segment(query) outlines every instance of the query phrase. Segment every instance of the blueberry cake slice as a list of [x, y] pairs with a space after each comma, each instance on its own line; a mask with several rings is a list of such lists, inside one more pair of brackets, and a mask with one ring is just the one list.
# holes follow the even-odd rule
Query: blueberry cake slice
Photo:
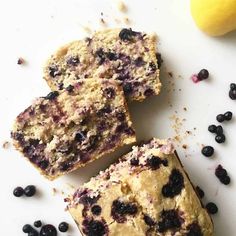
[[168, 236], [175, 235], [184, 236], [213, 236], [213, 225], [210, 217], [207, 212], [203, 207], [193, 187], [178, 158], [177, 154], [169, 140], [159, 140], [155, 138], [145, 144], [133, 147], [133, 150], [121, 158], [118, 163], [112, 165], [104, 171], [100, 172], [98, 176], [93, 178], [77, 190], [74, 195], [65, 200], [69, 201], [68, 208], [71, 214], [81, 230], [82, 235], [91, 236], [122, 236], [126, 235], [135, 236]]
[[35, 102], [17, 117], [11, 135], [14, 141], [16, 148], [23, 153], [26, 158], [37, 167], [44, 176], [51, 179], [76, 169], [85, 164], [99, 158], [105, 154], [111, 152], [118, 147], [135, 142], [135, 134], [126, 105], [122, 88], [113, 80], [85, 79], [87, 80], [81, 80], [76, 84], [69, 86], [60, 93], [56, 91], [50, 93], [45, 97], [38, 98]]
[[159, 78], [159, 69], [161, 61], [157, 54], [157, 40], [155, 35], [148, 35], [144, 33], [132, 31], [131, 29], [109, 29], [97, 32], [90, 38], [83, 40], [75, 41], [66, 45], [53, 54], [47, 62], [44, 69], [44, 78], [52, 90], [59, 90], [77, 82], [81, 79], [92, 77], [114, 79], [118, 81], [122, 85], [126, 96], [132, 100], [142, 100], [149, 96], [159, 94], [161, 85]]

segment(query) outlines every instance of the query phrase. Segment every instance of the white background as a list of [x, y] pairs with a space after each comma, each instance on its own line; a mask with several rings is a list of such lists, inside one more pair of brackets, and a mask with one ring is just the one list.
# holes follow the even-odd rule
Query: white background
[[[177, 147], [183, 162], [194, 184], [200, 185], [205, 191], [204, 203], [211, 201], [215, 202], [219, 208], [219, 212], [214, 218], [216, 236], [235, 236], [236, 200], [236, 189], [235, 185], [236, 171], [236, 117], [230, 122], [225, 122], [224, 126], [227, 142], [222, 145], [215, 143], [214, 136], [207, 131], [208, 124], [215, 123], [215, 115], [230, 110], [236, 114], [236, 101], [230, 100], [228, 96], [229, 84], [236, 81], [236, 33], [232, 33], [224, 37], [218, 38], [207, 37], [196, 28], [191, 17], [188, 1], [170, 0], [150, 0], [142, 1], [132, 0], [126, 1], [128, 8], [127, 14], [119, 13], [116, 0], [42, 0], [38, 1], [28, 0], [0, 0], [0, 66], [1, 72], [0, 79], [1, 83], [0, 92], [0, 143], [9, 140], [10, 127], [16, 115], [29, 105], [34, 98], [48, 93], [49, 89], [42, 77], [42, 65], [50, 54], [61, 45], [70, 41], [85, 37], [86, 33], [83, 28], [87, 26], [93, 30], [101, 28], [100, 19], [100, 13], [104, 12], [104, 19], [109, 27], [122, 27], [126, 24], [116, 22], [115, 18], [122, 22], [124, 17], [128, 17], [131, 21], [131, 27], [137, 30], [157, 33], [160, 39], [159, 48], [165, 62], [163, 66], [161, 78], [164, 86], [160, 96], [151, 98], [140, 104], [132, 103], [130, 107], [139, 140], [154, 136], [162, 138], [172, 137], [176, 134], [171, 127], [173, 122], [168, 118], [177, 112], [177, 116], [186, 119], [179, 131], [182, 137], [186, 130], [193, 131], [193, 135], [184, 138], [182, 143]], [[55, 225], [64, 220], [70, 223], [71, 229], [68, 233], [59, 235], [75, 236], [80, 235], [73, 221], [68, 213], [64, 211], [63, 196], [60, 192], [62, 188], [66, 192], [71, 190], [68, 183], [77, 186], [109, 165], [118, 155], [117, 153], [108, 158], [96, 161], [88, 166], [53, 182], [49, 182], [39, 175], [37, 171], [12, 148], [5, 150], [0, 147], [0, 154], [0, 236], [19, 236], [24, 235], [20, 228], [26, 223], [31, 223], [35, 220], [40, 219], [45, 223], [51, 223]], [[29, 199], [13, 197], [12, 192], [15, 186], [25, 186], [29, 184], [35, 184], [39, 191], [36, 197]], [[214, 175], [214, 168], [220, 163], [227, 169], [232, 180], [230, 186], [223, 186]], [[211, 78], [207, 81], [195, 84], [188, 78], [194, 73], [203, 68], [207, 68], [211, 74]], [[215, 146], [215, 153], [214, 158], [208, 159], [202, 156], [200, 152], [202, 143]], [[17, 66], [17, 60], [20, 56], [26, 59], [27, 65]], [[174, 91], [169, 91], [170, 81], [174, 83]], [[53, 186], [59, 192], [53, 196], [52, 191]], [[166, 72], [173, 72], [173, 78], [169, 77]], [[184, 151], [182, 144], [187, 144], [188, 148]], [[183, 111], [183, 107], [187, 107], [187, 111]], [[168, 103], [172, 104], [171, 108]]]

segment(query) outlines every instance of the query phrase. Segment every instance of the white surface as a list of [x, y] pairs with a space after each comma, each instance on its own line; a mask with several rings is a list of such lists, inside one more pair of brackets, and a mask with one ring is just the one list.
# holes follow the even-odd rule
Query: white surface
[[[230, 110], [236, 114], [236, 102], [229, 99], [227, 94], [230, 82], [236, 82], [235, 72], [236, 58], [236, 32], [221, 38], [210, 38], [202, 34], [195, 26], [190, 15], [188, 1], [170, 0], [164, 0], [143, 1], [131, 0], [126, 2], [129, 10], [126, 15], [130, 18], [132, 27], [137, 30], [158, 33], [160, 40], [159, 47], [165, 61], [162, 74], [163, 88], [161, 95], [150, 99], [141, 104], [129, 104], [131, 109], [139, 140], [155, 136], [163, 138], [175, 135], [169, 117], [178, 111], [179, 117], [187, 119], [179, 133], [197, 128], [193, 135], [183, 140], [190, 147], [186, 150], [179, 147], [180, 156], [193, 182], [201, 186], [205, 190], [206, 196], [203, 202], [212, 201], [219, 206], [219, 213], [213, 217], [217, 236], [235, 236], [236, 200], [236, 189], [235, 185], [236, 171], [236, 117], [230, 122], [225, 122], [224, 126], [227, 142], [222, 145], [215, 143], [214, 136], [207, 131], [208, 124], [215, 123], [215, 115]], [[86, 36], [82, 26], [88, 26], [93, 29], [97, 29], [101, 27], [99, 20], [102, 11], [109, 27], [123, 25], [115, 23], [114, 18], [122, 20], [125, 15], [119, 12], [115, 1], [109, 0], [42, 0], [38, 1], [26, 0], [1, 0], [0, 5], [0, 16], [1, 42], [0, 47], [1, 85], [0, 108], [1, 106], [0, 139], [1, 143], [9, 138], [10, 127], [16, 115], [29, 105], [33, 98], [47, 94], [49, 89], [42, 79], [42, 65], [49, 55], [60, 45]], [[0, 200], [0, 235], [15, 236], [24, 235], [21, 230], [22, 224], [31, 223], [40, 218], [43, 222], [57, 224], [64, 220], [70, 222], [72, 230], [65, 234], [59, 234], [71, 236], [80, 235], [68, 212], [64, 212], [63, 196], [60, 194], [52, 195], [52, 187], [59, 189], [68, 188], [67, 182], [78, 186], [114, 160], [116, 155], [112, 157], [97, 161], [84, 168], [54, 182], [50, 182], [41, 177], [36, 170], [13, 149], [6, 150], [0, 149], [0, 179], [1, 183]], [[40, 195], [31, 199], [17, 198], [13, 197], [12, 191], [15, 186], [24, 186], [28, 184], [35, 184], [40, 191]], [[227, 169], [232, 180], [231, 186], [221, 185], [214, 175], [214, 169], [220, 162]], [[211, 80], [194, 85], [189, 78], [192, 73], [196, 72], [205, 67], [210, 70]], [[200, 144], [209, 144], [215, 147], [216, 153], [213, 159], [206, 159], [200, 153], [201, 148]], [[173, 80], [177, 91], [169, 93], [167, 80]], [[16, 65], [17, 59], [21, 56], [27, 60], [27, 65], [23, 66]], [[165, 70], [173, 72], [174, 78], [172, 79], [165, 75]], [[168, 106], [168, 99], [173, 104], [172, 108]], [[187, 112], [183, 111], [183, 107], [187, 107]]]

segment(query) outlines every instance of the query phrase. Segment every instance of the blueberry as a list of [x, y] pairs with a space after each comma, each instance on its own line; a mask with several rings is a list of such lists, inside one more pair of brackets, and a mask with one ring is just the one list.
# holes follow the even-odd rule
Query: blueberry
[[70, 85], [68, 87], [67, 86], [65, 90], [70, 93], [73, 92], [74, 88], [74, 86]]
[[231, 181], [229, 176], [227, 174], [225, 177], [224, 175], [221, 179], [220, 177], [220, 182], [224, 184], [225, 185], [226, 185], [230, 184], [230, 180]]
[[38, 228], [42, 226], [42, 222], [39, 220], [38, 220], [34, 222], [34, 226]]
[[153, 156], [152, 157], [147, 159], [147, 165], [151, 167], [152, 170], [155, 170], [159, 168], [162, 163], [162, 161], [159, 157]]
[[224, 114], [225, 120], [230, 121], [232, 118], [232, 114], [233, 116], [232, 112], [229, 111]]
[[231, 83], [230, 85], [230, 89], [233, 90], [235, 90], [236, 88], [236, 84], [235, 83]]
[[145, 63], [142, 57], [139, 57], [134, 60], [134, 64], [138, 67], [140, 67], [144, 65], [145, 65]]
[[119, 113], [118, 112], [116, 116], [118, 120], [122, 122], [123, 121], [124, 121], [126, 117], [125, 114], [126, 113], [120, 112]]
[[127, 83], [123, 85], [123, 88], [124, 92], [126, 95], [132, 93], [133, 89], [132, 85], [129, 83]]
[[198, 76], [198, 80], [201, 80], [199, 81], [207, 79], [209, 77], [209, 73], [208, 70], [204, 69], [203, 69], [198, 73], [197, 78]]
[[162, 66], [163, 61], [162, 57], [160, 53], [156, 53], [156, 55], [158, 67], [160, 70], [161, 64]]
[[68, 65], [77, 66], [80, 62], [79, 58], [77, 57], [79, 56], [73, 56], [75, 57], [70, 57], [67, 61], [67, 63]]
[[147, 97], [149, 97], [155, 94], [153, 89], [149, 88], [145, 90], [144, 95]]
[[57, 236], [57, 231], [55, 227], [53, 225], [47, 224], [48, 225], [44, 225], [41, 229], [40, 232], [40, 236]]
[[154, 226], [155, 225], [155, 221], [149, 216], [148, 215], [144, 215], [144, 218], [143, 218], [145, 222], [148, 226]]
[[125, 28], [121, 30], [119, 34], [119, 38], [123, 41], [132, 41], [133, 37], [135, 37], [138, 33], [131, 30], [133, 29], [127, 29]]
[[78, 131], [75, 135], [75, 139], [76, 141], [81, 143], [83, 141], [86, 139], [86, 133], [81, 131], [79, 133]]
[[91, 212], [95, 215], [97, 215], [97, 216], [101, 214], [102, 209], [99, 205], [95, 205], [91, 208]]
[[200, 198], [203, 198], [205, 194], [203, 190], [198, 186], [197, 185], [195, 189], [197, 193]]
[[24, 191], [22, 187], [16, 187], [13, 191], [13, 195], [16, 197], [21, 197], [24, 193]]
[[114, 98], [116, 93], [115, 94], [115, 90], [111, 87], [107, 87], [109, 88], [104, 89], [103, 94], [104, 94], [106, 98], [111, 99], [113, 99]]
[[30, 185], [26, 186], [24, 190], [24, 194], [28, 197], [31, 197], [35, 195], [36, 191], [36, 187], [33, 185]]
[[218, 208], [215, 203], [211, 202], [210, 202], [206, 204], [206, 208], [209, 213], [212, 214], [216, 214], [218, 212]]
[[32, 231], [33, 229], [33, 227], [31, 225], [27, 224], [25, 224], [22, 229], [22, 230], [24, 233], [28, 233]]
[[216, 128], [216, 134], [219, 135], [223, 134], [223, 127], [220, 125], [219, 124]]
[[211, 146], [206, 146], [204, 147], [203, 147], [201, 152], [204, 156], [209, 157], [213, 155], [214, 153], [214, 148]]
[[236, 100], [236, 89], [231, 90], [229, 92], [229, 96], [232, 100]]
[[216, 133], [216, 125], [211, 125], [208, 127], [208, 131], [212, 133]]
[[104, 222], [99, 221], [95, 220], [84, 220], [82, 223], [84, 227], [83, 232], [86, 234], [84, 235], [93, 236], [103, 236], [107, 234], [107, 227]]
[[58, 227], [59, 231], [62, 232], [67, 232], [69, 228], [69, 224], [66, 222], [61, 222]]
[[62, 74], [59, 70], [58, 66], [54, 65], [53, 65], [48, 68], [49, 72], [49, 75], [54, 78], [57, 76], [60, 76]]
[[225, 121], [225, 116], [222, 114], [220, 114], [216, 116], [216, 120], [221, 123], [224, 121]]
[[203, 236], [203, 234], [201, 228], [197, 222], [195, 222], [187, 226], [187, 228], [188, 232], [187, 232], [186, 236]]
[[218, 143], [224, 143], [226, 138], [225, 139], [225, 135], [223, 134], [219, 135], [218, 134], [215, 138], [215, 141]]
[[222, 178], [222, 177], [227, 175], [227, 171], [220, 165], [219, 164], [215, 170], [215, 174], [218, 178]]
[[52, 100], [56, 98], [59, 94], [58, 91], [53, 91], [49, 93], [45, 98], [45, 99]]
[[131, 166], [138, 166], [139, 164], [139, 160], [136, 158], [132, 158], [130, 161]]
[[40, 234], [34, 229], [32, 229], [28, 234], [28, 236], [38, 236]]

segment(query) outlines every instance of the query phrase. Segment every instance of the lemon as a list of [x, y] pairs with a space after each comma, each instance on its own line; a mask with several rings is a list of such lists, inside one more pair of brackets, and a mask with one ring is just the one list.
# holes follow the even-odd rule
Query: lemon
[[203, 31], [209, 35], [214, 36], [218, 36], [223, 35], [227, 33], [236, 29], [236, 0], [191, 0], [191, 12], [194, 19], [198, 27]]

